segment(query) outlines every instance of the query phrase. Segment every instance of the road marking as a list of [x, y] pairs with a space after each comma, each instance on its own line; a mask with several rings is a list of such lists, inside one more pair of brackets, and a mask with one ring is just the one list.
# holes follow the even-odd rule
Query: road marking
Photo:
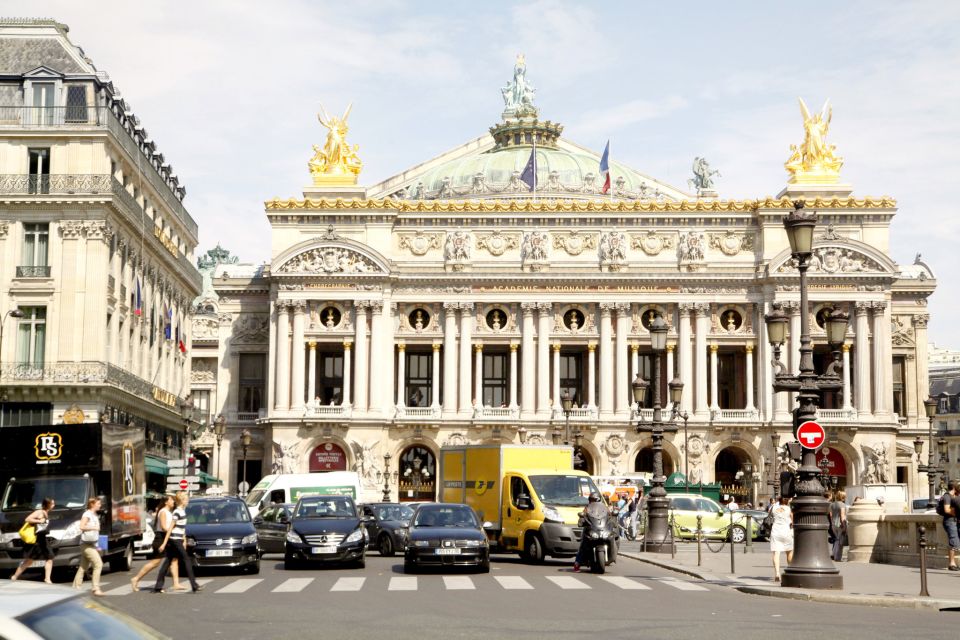
[[[125, 595], [132, 592], [131, 586], [129, 583], [119, 587], [105, 591], [103, 595], [110, 596], [116, 596]], [[100, 584], [103, 586], [103, 583]]]
[[447, 590], [474, 590], [475, 586], [469, 576], [442, 576]]
[[300, 592], [313, 582], [315, 578], [292, 578], [288, 579], [272, 590], [272, 592], [279, 593], [283, 593]]
[[359, 591], [363, 586], [366, 579], [365, 577], [340, 577], [330, 590], [331, 591]]
[[394, 577], [390, 579], [388, 590], [390, 591], [417, 591], [418, 586], [416, 577]]
[[585, 583], [573, 577], [567, 576], [546, 576], [548, 580], [553, 582], [562, 589], [568, 590], [575, 589], [591, 589], [591, 587]]
[[530, 590], [535, 588], [527, 582], [524, 578], [517, 576], [495, 576], [494, 578], [504, 589], [513, 590]]
[[684, 581], [682, 581], [672, 578], [657, 578], [658, 581], [669, 586], [682, 591], [709, 591], [708, 589], [699, 585]]
[[244, 593], [256, 585], [263, 581], [263, 579], [239, 579], [214, 592], [217, 593]]
[[648, 585], [640, 583], [622, 576], [598, 576], [598, 578], [616, 586], [622, 589], [631, 590], [648, 590], [652, 589]]

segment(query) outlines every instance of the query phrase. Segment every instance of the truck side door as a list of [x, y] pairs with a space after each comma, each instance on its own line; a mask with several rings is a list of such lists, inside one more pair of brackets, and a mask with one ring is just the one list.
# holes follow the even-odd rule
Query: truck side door
[[504, 494], [504, 501], [502, 517], [503, 526], [502, 535], [504, 545], [512, 549], [520, 548], [525, 527], [525, 522], [531, 518], [534, 507], [530, 489], [523, 477], [515, 475], [508, 475], [505, 480], [507, 484]]

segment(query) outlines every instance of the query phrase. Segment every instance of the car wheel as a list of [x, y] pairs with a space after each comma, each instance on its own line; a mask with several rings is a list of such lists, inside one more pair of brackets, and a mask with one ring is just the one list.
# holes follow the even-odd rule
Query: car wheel
[[125, 547], [123, 554], [110, 560], [110, 566], [111, 570], [121, 572], [126, 572], [130, 571], [132, 567], [134, 554], [133, 543], [131, 542]]
[[746, 532], [744, 528], [739, 526], [735, 526], [731, 528], [729, 538], [730, 541], [735, 544], [739, 544], [744, 542], [746, 537]]
[[244, 571], [249, 574], [256, 575], [260, 573], [260, 565], [259, 560], [255, 562], [246, 566]]
[[396, 553], [392, 539], [389, 534], [381, 534], [379, 542], [379, 549], [381, 556], [391, 557]]
[[543, 541], [538, 533], [528, 533], [525, 544], [524, 551], [524, 559], [528, 562], [534, 564], [539, 564], [544, 562], [545, 558], [545, 553]]

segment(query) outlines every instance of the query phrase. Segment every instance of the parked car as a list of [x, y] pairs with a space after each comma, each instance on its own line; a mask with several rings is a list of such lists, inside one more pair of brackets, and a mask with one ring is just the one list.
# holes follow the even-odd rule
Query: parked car
[[364, 523], [358, 515], [358, 510], [352, 498], [345, 496], [323, 495], [302, 496], [296, 503], [285, 540], [284, 565], [286, 569], [296, 568], [305, 562], [343, 563], [351, 562], [358, 568], [365, 568], [365, 556], [366, 540]]
[[363, 516], [370, 518], [365, 524], [369, 539], [368, 548], [378, 550], [382, 556], [390, 557], [394, 555], [397, 549], [402, 551], [406, 544], [409, 524], [415, 510], [404, 503], [374, 503], [361, 506]]
[[295, 503], [284, 503], [270, 505], [259, 512], [253, 519], [253, 524], [258, 536], [261, 556], [267, 553], [284, 553], [286, 537], [291, 517], [295, 507]]
[[187, 507], [186, 543], [195, 567], [239, 567], [250, 573], [259, 573], [258, 536], [247, 508], [243, 501], [235, 497], [198, 497], [191, 499]]
[[134, 551], [135, 555], [148, 555], [152, 553], [152, 546], [155, 535], [152, 524], [149, 520], [145, 526], [142, 538], [134, 543]]
[[[670, 501], [670, 507], [674, 520], [674, 535], [678, 538], [695, 539], [697, 530], [697, 515], [701, 516], [702, 537], [706, 539], [729, 539], [736, 543], [743, 543], [746, 535], [746, 515], [739, 511], [733, 511], [733, 525], [731, 526], [730, 512], [726, 510], [711, 498], [696, 494], [672, 494], [667, 496]], [[754, 519], [751, 526], [754, 539], [756, 538], [761, 520]]]
[[755, 540], [764, 540], [766, 539], [762, 525], [762, 523], [769, 513], [765, 510], [759, 509], [741, 509], [736, 511], [736, 513], [742, 514], [745, 518], [748, 514], [752, 520], [751, 524], [754, 526], [755, 536]]
[[117, 611], [106, 603], [103, 598], [93, 599], [71, 588], [26, 580], [13, 581], [0, 581], [0, 626], [4, 638], [15, 638], [21, 640], [58, 640], [62, 638], [70, 638], [74, 640], [99, 640], [103, 638], [122, 638], [134, 640], [169, 640], [167, 636], [143, 623]]
[[413, 573], [423, 567], [434, 566], [446, 567], [461, 566], [475, 566], [480, 573], [488, 573], [490, 569], [489, 543], [484, 529], [494, 526], [488, 522], [482, 524], [475, 511], [469, 505], [449, 503], [434, 503], [421, 505], [415, 512], [410, 524], [409, 537], [405, 548], [404, 569], [406, 573]]

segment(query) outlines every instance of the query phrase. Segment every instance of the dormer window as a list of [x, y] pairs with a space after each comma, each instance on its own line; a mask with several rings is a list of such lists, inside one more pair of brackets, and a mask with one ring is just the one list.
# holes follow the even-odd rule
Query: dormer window
[[33, 122], [40, 125], [53, 125], [55, 122], [55, 106], [56, 84], [53, 82], [34, 82], [32, 85], [32, 99], [31, 103], [34, 113]]
[[89, 122], [87, 96], [87, 89], [85, 85], [69, 85], [67, 88], [67, 95], [65, 117], [65, 123], [84, 123]]

